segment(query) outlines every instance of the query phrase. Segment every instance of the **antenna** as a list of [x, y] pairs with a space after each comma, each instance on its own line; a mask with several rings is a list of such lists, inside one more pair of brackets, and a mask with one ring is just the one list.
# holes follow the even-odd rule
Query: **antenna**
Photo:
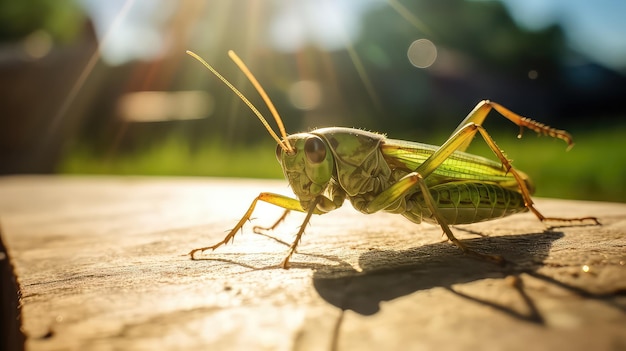
[[282, 120], [275, 107], [271, 100], [263, 88], [258, 81], [245, 64], [233, 50], [229, 50], [228, 53], [229, 56], [246, 76], [256, 89], [259, 93], [270, 110], [278, 126], [284, 141], [286, 145], [289, 150], [289, 153], [293, 153], [293, 149], [290, 144], [287, 138], [286, 132]]
[[[237, 95], [251, 110], [261, 122], [272, 137], [281, 147], [287, 153], [293, 153], [293, 149], [289, 143], [281, 120], [277, 113], [274, 116], [279, 125], [284, 141], [280, 139], [263, 116], [253, 104], [236, 88], [216, 70], [198, 55], [191, 51], [187, 50], [186, 53], [193, 57], [201, 63], [208, 69]], [[239, 58], [231, 50], [228, 55], [232, 52], [237, 60], [231, 57], [239, 67], [243, 70], [237, 61], [238, 60], [245, 68], [244, 73], [257, 89], [274, 115], [275, 109], [269, 98], [258, 82]]]

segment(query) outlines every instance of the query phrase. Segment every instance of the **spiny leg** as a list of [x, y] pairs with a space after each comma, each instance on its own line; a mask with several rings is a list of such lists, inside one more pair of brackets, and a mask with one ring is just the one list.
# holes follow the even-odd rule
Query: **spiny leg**
[[417, 185], [423, 194], [426, 204], [447, 237], [451, 241], [465, 253], [476, 257], [500, 264], [504, 263], [504, 259], [498, 255], [491, 255], [479, 253], [470, 249], [462, 243], [455, 237], [446, 221], [439, 212], [436, 203], [431, 194], [422, 175], [417, 172], [412, 172], [401, 179], [375, 197], [364, 209], [367, 213], [372, 213], [383, 209], [387, 206], [393, 203], [398, 199], [404, 197], [408, 192], [413, 191]]
[[543, 222], [549, 221], [570, 222], [577, 222], [592, 221], [595, 225], [600, 224], [595, 217], [562, 218], [554, 217], [547, 217], [540, 213], [535, 207], [526, 183], [519, 174], [512, 166], [510, 162], [503, 153], [501, 149], [497, 146], [495, 142], [484, 128], [479, 125], [475, 126], [489, 147], [496, 155], [499, 158], [506, 170], [514, 176], [520, 188], [521, 193], [525, 201], [525, 205], [532, 213], [536, 215], [539, 220]]
[[[495, 102], [484, 100], [477, 104], [474, 108], [452, 133], [451, 137], [453, 136], [467, 125], [472, 124], [482, 125], [491, 110], [494, 109], [501, 115], [520, 127], [520, 132], [518, 137], [522, 136], [524, 127], [534, 131], [539, 134], [546, 135], [564, 140], [568, 145], [568, 149], [573, 146], [573, 140], [570, 134], [563, 130], [556, 129], [518, 114]], [[471, 143], [472, 137], [463, 142], [456, 150], [461, 151], [465, 151]]]
[[263, 231], [270, 231], [274, 230], [277, 226], [285, 220], [287, 216], [291, 211], [292, 210], [286, 209], [281, 216], [277, 219], [273, 225], [266, 227], [258, 226], [254, 226], [252, 231], [258, 234], [262, 234]]
[[423, 195], [426, 204], [431, 212], [449, 240], [465, 253], [483, 259], [493, 262], [500, 265], [504, 264], [506, 261], [501, 255], [492, 255], [480, 253], [470, 249], [461, 242], [455, 237], [445, 219], [440, 214], [435, 201], [422, 176], [417, 173], [417, 182]]
[[228, 233], [224, 239], [214, 245], [200, 248], [194, 249], [189, 252], [189, 256], [194, 260], [194, 254], [199, 251], [203, 252], [207, 250], [214, 250], [222, 245], [226, 244], [230, 241], [234, 241], [234, 238], [237, 233], [250, 218], [252, 214], [261, 195], [259, 195], [254, 199], [249, 208], [233, 229]]
[[[526, 206], [542, 221], [592, 221], [598, 225], [596, 217], [589, 217], [566, 219], [544, 217], [534, 206], [528, 188], [524, 180], [517, 171], [513, 169], [509, 161], [484, 128], [476, 122], [482, 123], [491, 108], [495, 108], [506, 117], [520, 126], [526, 126], [534, 130], [562, 139], [571, 144], [571, 137], [566, 132], [553, 129], [526, 118], [517, 115], [497, 104], [484, 101], [476, 107], [448, 140], [434, 153], [417, 168], [414, 173], [409, 174], [375, 197], [366, 207], [364, 211], [371, 213], [385, 208], [410, 191], [418, 184], [424, 195], [427, 205], [450, 240], [464, 251], [474, 254], [455, 238], [444, 219], [440, 215], [434, 200], [423, 180], [430, 175], [451, 155], [456, 151], [464, 149], [468, 146], [478, 131], [486, 142], [502, 163], [504, 168], [513, 175], [518, 184]], [[487, 256], [480, 254], [475, 254], [493, 261], [502, 262], [502, 258], [498, 256]]]
[[281, 244], [286, 246], [290, 246], [290, 244], [280, 239], [268, 234], [268, 232], [272, 231], [281, 223], [285, 220], [287, 216], [292, 210], [286, 209], [281, 216], [277, 219], [273, 225], [267, 227], [255, 226], [253, 228], [253, 233], [264, 236], [273, 240]]
[[461, 123], [446, 142], [428, 159], [418, 167], [416, 171], [426, 178], [450, 155], [455, 151], [465, 151], [472, 141], [475, 134], [478, 130], [490, 148], [501, 161], [506, 170], [513, 174], [519, 186], [527, 207], [543, 222], [553, 221], [560, 222], [591, 222], [596, 225], [601, 223], [594, 217], [566, 218], [546, 217], [535, 208], [526, 184], [520, 175], [512, 167], [510, 163], [482, 125], [489, 112], [493, 109], [520, 127], [520, 135], [524, 127], [539, 133], [564, 140], [568, 144], [568, 148], [573, 145], [572, 136], [565, 131], [555, 129], [526, 117], [521, 116], [494, 102], [483, 100], [475, 107]]
[[289, 249], [287, 254], [281, 263], [281, 267], [285, 269], [289, 269], [289, 261], [292, 256], [295, 252], [296, 248], [300, 241], [305, 229], [311, 218], [316, 209], [317, 205], [319, 202], [321, 197], [317, 197], [310, 206], [310, 208], [307, 212], [306, 216], [296, 235], [294, 240]]
[[[288, 211], [293, 210], [304, 212], [299, 201], [282, 195], [270, 193], [261, 193], [253, 200], [250, 206], [244, 215], [230, 232], [219, 242], [213, 245], [195, 249], [190, 251], [188, 254], [194, 260], [194, 254], [198, 252], [198, 251], [203, 252], [207, 250], [213, 250], [233, 240], [235, 236], [243, 226], [250, 218], [255, 208], [258, 201], [262, 201], [284, 208]], [[315, 205], [312, 210], [316, 213], [315, 209]]]

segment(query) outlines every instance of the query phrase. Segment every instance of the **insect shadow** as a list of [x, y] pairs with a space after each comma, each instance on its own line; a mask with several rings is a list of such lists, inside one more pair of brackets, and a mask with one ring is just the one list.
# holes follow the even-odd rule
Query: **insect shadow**
[[379, 311], [381, 302], [388, 301], [419, 291], [439, 287], [443, 287], [464, 298], [491, 306], [515, 317], [537, 323], [543, 323], [542, 318], [535, 309], [532, 300], [528, 299], [521, 286], [515, 286], [531, 311], [529, 315], [521, 315], [510, 309], [457, 292], [453, 288], [453, 284], [466, 283], [487, 278], [500, 278], [525, 272], [533, 272], [539, 268], [548, 255], [553, 242], [563, 236], [563, 232], [546, 231], [540, 233], [471, 239], [463, 241], [470, 247], [480, 247], [481, 251], [499, 253], [507, 259], [507, 265], [501, 266], [468, 257], [447, 242], [426, 245], [401, 251], [372, 249], [359, 257], [361, 272], [343, 267], [339, 270], [324, 269], [316, 271], [313, 277], [313, 284], [319, 295], [327, 302], [343, 310], [350, 310], [363, 315], [372, 315]]

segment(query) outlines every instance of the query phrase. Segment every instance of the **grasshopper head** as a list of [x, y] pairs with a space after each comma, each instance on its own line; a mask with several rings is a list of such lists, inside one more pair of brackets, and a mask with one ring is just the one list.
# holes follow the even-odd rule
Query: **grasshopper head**
[[334, 161], [332, 153], [324, 139], [316, 135], [308, 133], [299, 133], [288, 137], [289, 142], [293, 147], [293, 152], [287, 152], [281, 145], [277, 145], [276, 154], [278, 160], [281, 164], [285, 176], [294, 192], [300, 201], [303, 209], [307, 210], [314, 199], [325, 191], [331, 179], [334, 172]]
[[326, 190], [334, 172], [334, 160], [327, 143], [320, 137], [313, 134], [304, 133], [287, 136], [282, 120], [265, 91], [244, 63], [233, 51], [229, 51], [229, 55], [244, 73], [255, 87], [266, 103], [275, 119], [282, 138], [275, 133], [266, 120], [252, 103], [236, 88], [225, 78], [210, 65], [196, 54], [188, 50], [187, 53], [198, 60], [237, 95], [251, 110], [255, 114], [278, 145], [276, 153], [285, 175], [292, 189], [299, 199], [303, 209], [308, 210], [312, 202]]

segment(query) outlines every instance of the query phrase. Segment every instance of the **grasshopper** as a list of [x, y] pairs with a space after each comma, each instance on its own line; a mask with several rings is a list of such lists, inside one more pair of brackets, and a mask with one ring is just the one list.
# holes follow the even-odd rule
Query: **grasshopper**
[[[286, 209], [281, 217], [269, 228], [254, 227], [256, 233], [275, 229], [292, 210], [307, 213], [281, 265], [288, 269], [290, 261], [313, 214], [323, 214], [339, 208], [347, 198], [354, 208], [366, 215], [381, 211], [400, 214], [415, 223], [426, 222], [439, 225], [449, 240], [465, 253], [499, 263], [505, 262], [501, 256], [479, 253], [472, 250], [456, 238], [449, 225], [473, 223], [495, 219], [530, 210], [540, 221], [577, 222], [589, 221], [599, 225], [596, 217], [566, 218], [546, 217], [535, 208], [531, 195], [535, 189], [527, 174], [512, 167], [510, 162], [482, 125], [489, 112], [493, 110], [520, 127], [520, 136], [524, 127], [537, 133], [564, 140], [570, 149], [573, 144], [571, 135], [565, 131], [556, 129], [517, 114], [497, 103], [486, 100], [479, 102], [444, 143], [440, 146], [387, 138], [380, 134], [357, 129], [337, 127], [316, 129], [306, 133], [287, 135], [281, 119], [266, 93], [244, 63], [232, 50], [229, 55], [259, 92], [276, 120], [282, 138], [275, 133], [266, 120], [248, 99], [209, 64], [193, 52], [186, 52], [198, 60], [225, 84], [253, 111], [277, 143], [276, 156], [296, 198], [265, 192], [259, 194], [233, 229], [219, 242], [214, 245], [195, 249], [189, 252], [191, 259], [198, 252], [215, 249], [233, 240], [236, 234], [251, 217], [257, 203], [261, 201]], [[481, 136], [500, 162], [464, 152], [476, 134]]]

